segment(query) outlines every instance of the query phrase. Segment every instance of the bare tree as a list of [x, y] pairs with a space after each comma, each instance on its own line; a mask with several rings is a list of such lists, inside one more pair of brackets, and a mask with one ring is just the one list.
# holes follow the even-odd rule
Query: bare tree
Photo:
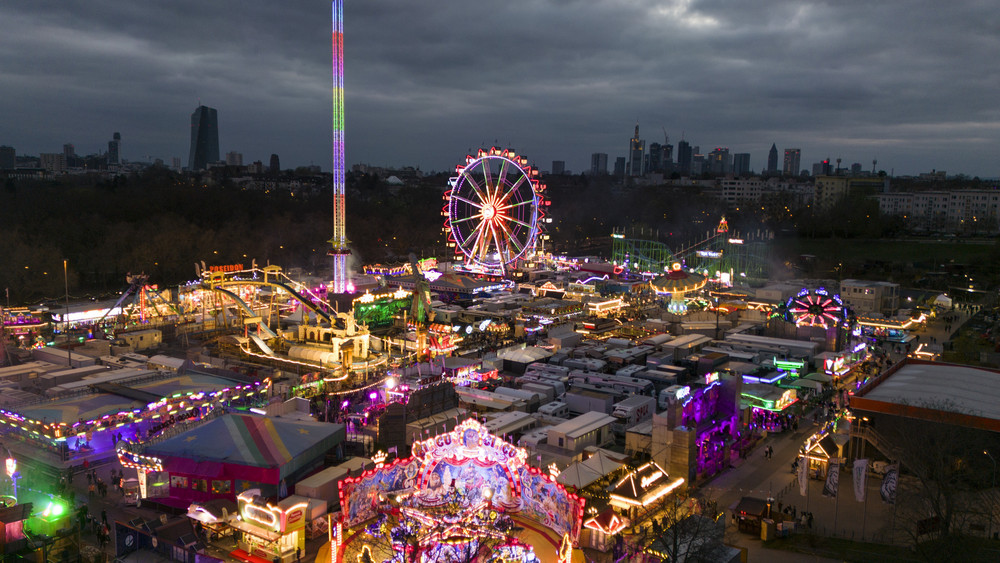
[[991, 485], [989, 447], [998, 443], [997, 434], [961, 425], [971, 415], [953, 403], [943, 401], [905, 408], [910, 416], [879, 420], [878, 432], [890, 446], [890, 454], [900, 462], [903, 477], [897, 490], [894, 527], [909, 537], [917, 553], [927, 561], [971, 561], [981, 557], [981, 543], [974, 540], [985, 536], [992, 523], [991, 516], [995, 495]]

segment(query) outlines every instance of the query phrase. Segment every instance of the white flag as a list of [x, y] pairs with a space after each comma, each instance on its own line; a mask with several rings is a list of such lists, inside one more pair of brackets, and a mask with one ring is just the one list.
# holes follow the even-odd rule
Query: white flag
[[880, 493], [883, 501], [888, 504], [895, 504], [896, 489], [898, 478], [899, 465], [894, 463], [887, 471], [884, 476], [880, 489]]
[[859, 502], [865, 502], [868, 459], [858, 459], [854, 461], [853, 473], [854, 489], [856, 500]]
[[801, 496], [807, 496], [808, 478], [808, 468], [809, 460], [804, 456], [799, 458], [798, 463], [798, 481], [800, 493]]

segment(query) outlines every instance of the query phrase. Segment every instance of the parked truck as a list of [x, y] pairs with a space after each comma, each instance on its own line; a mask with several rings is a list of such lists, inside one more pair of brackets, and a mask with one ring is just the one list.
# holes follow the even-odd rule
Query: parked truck
[[627, 429], [647, 420], [651, 419], [656, 410], [656, 398], [650, 396], [634, 395], [614, 405], [612, 416], [616, 418], [616, 422], [612, 424], [612, 430], [617, 433], [623, 435]]

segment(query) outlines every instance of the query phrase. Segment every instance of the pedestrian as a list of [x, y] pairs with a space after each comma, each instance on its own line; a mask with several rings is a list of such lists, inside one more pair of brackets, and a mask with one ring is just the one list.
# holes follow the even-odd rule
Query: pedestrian
[[88, 471], [87, 475], [87, 479], [88, 483], [89, 486], [92, 482], [92, 476]]
[[811, 530], [813, 523], [813, 513], [809, 512], [808, 514], [807, 521], [807, 525]]
[[101, 514], [101, 518], [102, 522], [106, 527], [108, 524], [108, 519], [106, 509], [102, 509]]
[[89, 498], [93, 498], [95, 494], [96, 490], [96, 486], [92, 481], [88, 486], [88, 494]]

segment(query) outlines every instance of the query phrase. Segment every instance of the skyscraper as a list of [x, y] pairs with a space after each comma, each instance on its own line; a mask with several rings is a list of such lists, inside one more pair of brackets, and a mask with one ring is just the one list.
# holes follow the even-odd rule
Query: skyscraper
[[637, 122], [635, 129], [634, 135], [629, 142], [629, 161], [627, 175], [635, 177], [642, 176], [643, 172], [643, 167], [645, 147], [645, 142], [639, 138], [639, 126]]
[[269, 164], [269, 173], [273, 175], [278, 175], [281, 171], [279, 156], [276, 154], [271, 154]]
[[750, 170], [750, 153], [735, 153], [733, 156], [733, 173], [737, 176], [743, 176], [749, 174]]
[[620, 178], [624, 177], [626, 169], [626, 157], [616, 157], [613, 172], [615, 178]]
[[117, 165], [121, 164], [120, 152], [121, 144], [121, 135], [118, 131], [113, 134], [113, 139], [108, 144], [108, 165]]
[[206, 169], [209, 162], [219, 162], [219, 144], [217, 110], [213, 108], [200, 105], [191, 115], [191, 141], [188, 167], [191, 171]]
[[227, 166], [243, 166], [243, 157], [242, 153], [233, 151], [226, 153], [226, 162]]
[[65, 157], [68, 161], [76, 156], [74, 144], [63, 144], [63, 152]]
[[591, 159], [590, 175], [594, 176], [605, 175], [608, 173], [608, 155], [605, 153], [593, 153]]
[[783, 174], [786, 176], [797, 176], [801, 173], [800, 156], [800, 149], [796, 148], [789, 149], [786, 149], [784, 153]]
[[778, 170], [777, 164], [778, 160], [778, 152], [774, 143], [773, 143], [768, 155], [768, 159], [765, 174], [776, 174]]
[[726, 174], [731, 172], [732, 166], [731, 156], [727, 147], [716, 147], [708, 156], [708, 162], [709, 172], [713, 174]]
[[553, 160], [552, 163], [552, 169], [551, 171], [552, 175], [561, 175], [565, 174], [565, 161], [559, 160]]
[[690, 171], [692, 158], [692, 150], [690, 145], [686, 140], [681, 140], [677, 146], [677, 170], [681, 175], [688, 174]]

